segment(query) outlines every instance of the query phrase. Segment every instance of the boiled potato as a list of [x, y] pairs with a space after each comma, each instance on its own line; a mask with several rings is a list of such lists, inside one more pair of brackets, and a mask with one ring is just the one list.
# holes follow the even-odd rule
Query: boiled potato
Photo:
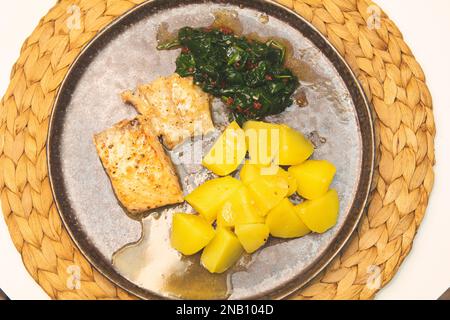
[[280, 238], [294, 238], [303, 236], [307, 234], [311, 231], [302, 221], [297, 214], [293, 204], [285, 197], [276, 207], [271, 210], [267, 216], [266, 220], [266, 224], [268, 227], [272, 236]]
[[304, 135], [286, 125], [281, 124], [272, 124], [255, 121], [247, 121], [244, 125], [247, 147], [249, 151], [250, 159], [255, 163], [267, 165], [273, 162], [279, 165], [296, 165], [302, 163], [310, 157], [314, 151], [314, 146]]
[[173, 248], [185, 255], [191, 255], [197, 253], [206, 246], [215, 237], [215, 229], [204, 219], [197, 215], [181, 213], [177, 213], [173, 215], [171, 235], [171, 244]]
[[249, 183], [253, 182], [253, 180], [261, 175], [261, 167], [260, 165], [252, 164], [247, 160], [242, 167], [239, 173], [239, 177], [241, 181], [245, 184], [249, 184]]
[[291, 196], [292, 195], [296, 192], [297, 188], [297, 182], [296, 178], [287, 171], [282, 168], [279, 168], [278, 175], [284, 177], [286, 180], [287, 178], [288, 186], [288, 192], [287, 196]]
[[228, 227], [233, 227], [238, 224], [260, 223], [264, 223], [264, 218], [262, 214], [256, 205], [255, 200], [251, 196], [249, 191], [247, 187], [243, 185], [234, 192], [224, 203], [218, 213], [217, 222], [217, 226]]
[[279, 164], [288, 166], [292, 165], [296, 165], [301, 163], [308, 159], [314, 152], [314, 147], [312, 143], [301, 133], [285, 125], [281, 125], [280, 133]]
[[235, 217], [236, 211], [231, 201], [226, 201], [219, 210], [217, 214], [217, 218], [216, 222], [217, 226], [221, 227], [228, 228], [234, 227], [235, 223]]
[[250, 158], [252, 162], [264, 165], [269, 165], [274, 159], [277, 153], [279, 138], [279, 125], [258, 121], [247, 121], [243, 127], [245, 133], [246, 143]]
[[319, 233], [323, 233], [334, 226], [337, 222], [339, 210], [339, 201], [337, 191], [332, 189], [321, 197], [314, 200], [308, 200], [303, 202], [296, 206], [296, 212], [303, 222], [313, 231]]
[[239, 240], [247, 253], [252, 253], [256, 251], [265, 244], [269, 237], [269, 230], [268, 226], [262, 223], [263, 224], [247, 224], [237, 225], [235, 228], [235, 232]]
[[233, 232], [225, 228], [218, 228], [215, 236], [211, 242], [205, 248], [201, 256], [201, 263], [210, 273], [223, 273], [237, 262], [244, 250], [239, 240]]
[[289, 168], [289, 172], [297, 179], [297, 191], [299, 195], [307, 199], [315, 199], [322, 196], [327, 192], [336, 172], [335, 166], [331, 163], [325, 160], [308, 160], [301, 164]]
[[207, 181], [194, 190], [194, 191], [185, 197], [185, 200], [202, 216], [209, 222], [211, 223], [216, 220], [218, 211], [222, 205], [234, 191], [242, 186], [242, 182], [231, 177], [227, 176], [228, 177], [219, 178]]
[[286, 179], [277, 175], [272, 176], [269, 175], [265, 176], [260, 176], [255, 178], [252, 182], [247, 185], [251, 195], [260, 211], [262, 215], [266, 215], [271, 209], [281, 202], [281, 200], [287, 196], [289, 189], [288, 183]]
[[235, 171], [242, 162], [245, 157], [247, 150], [244, 132], [234, 120], [226, 129], [214, 144], [212, 148], [203, 159], [202, 165], [219, 176], [225, 176]]
[[289, 196], [295, 193], [297, 189], [297, 180], [292, 175], [282, 168], [278, 166], [271, 165], [267, 166], [263, 166], [251, 163], [251, 161], [246, 161], [242, 167], [240, 173], [240, 177], [241, 181], [245, 184], [250, 184], [256, 177], [263, 175], [276, 175], [286, 179], [288, 183], [288, 196]]

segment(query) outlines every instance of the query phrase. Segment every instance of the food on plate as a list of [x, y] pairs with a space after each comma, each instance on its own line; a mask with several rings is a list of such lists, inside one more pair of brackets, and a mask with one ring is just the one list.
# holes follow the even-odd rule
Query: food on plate
[[236, 122], [232, 122], [224, 131], [203, 159], [202, 164], [211, 171], [220, 176], [225, 176], [235, 171], [242, 162], [245, 157], [247, 151], [244, 132]]
[[285, 197], [279, 204], [268, 213], [266, 220], [266, 224], [268, 227], [272, 236], [280, 238], [294, 238], [301, 237], [311, 232], [311, 231], [297, 214], [293, 204]]
[[181, 213], [177, 213], [173, 215], [171, 239], [171, 244], [173, 248], [185, 255], [191, 255], [198, 252], [208, 245], [215, 235], [215, 229], [205, 219], [200, 216], [191, 214]]
[[288, 166], [300, 164], [309, 158], [314, 153], [314, 146], [303, 134], [286, 125], [280, 124], [271, 124], [259, 121], [247, 121], [243, 127], [246, 135], [247, 147], [249, 151], [249, 156], [253, 163], [266, 164], [273, 162], [279, 165]]
[[325, 195], [313, 200], [307, 200], [296, 206], [296, 211], [301, 220], [308, 226], [308, 228], [317, 233], [323, 233], [325, 232], [336, 224], [338, 218], [339, 206], [339, 199], [336, 190], [330, 189]]
[[[308, 160], [314, 152], [314, 146], [302, 133], [286, 125], [257, 121], [269, 115], [280, 113], [293, 103], [291, 97], [299, 86], [298, 78], [284, 66], [285, 48], [274, 40], [264, 43], [235, 35], [227, 28], [197, 29], [186, 27], [179, 30], [177, 39], [161, 45], [160, 49], [183, 48], [176, 62], [177, 74], [159, 78], [152, 82], [138, 87], [135, 92], [127, 91], [122, 94], [123, 100], [133, 105], [141, 115], [130, 121], [124, 121], [95, 136], [94, 140], [102, 162], [110, 177], [119, 201], [133, 214], [161, 206], [182, 202], [182, 191], [173, 166], [158, 140], [159, 136], [167, 148], [172, 149], [189, 137], [206, 134], [214, 129], [210, 109], [211, 100], [209, 94], [222, 99], [234, 118], [203, 158], [201, 165], [219, 177], [204, 182], [183, 198], [197, 213], [177, 213], [173, 215], [170, 240], [173, 248], [187, 256], [202, 252], [200, 262], [210, 273], [223, 273], [235, 264], [244, 252], [253, 253], [265, 245], [270, 236], [287, 239], [301, 237], [313, 232], [322, 233], [334, 226], [337, 222], [339, 203], [337, 192], [329, 189], [337, 169], [329, 162], [322, 160]], [[290, 197], [296, 193], [305, 200], [295, 207]], [[239, 174], [240, 180], [229, 175], [237, 171], [244, 161]]]
[[[336, 225], [339, 208], [338, 194], [335, 190], [328, 191], [336, 170], [330, 162], [317, 160], [306, 160], [312, 155], [313, 149], [312, 144], [302, 134], [287, 126], [256, 121], [248, 121], [244, 126], [245, 133], [252, 129], [261, 130], [274, 130], [281, 135], [276, 137], [281, 147], [274, 150], [288, 152], [282, 158], [285, 163], [296, 164], [288, 168], [285, 168], [270, 162], [259, 163], [250, 158], [244, 162], [239, 173], [240, 180], [227, 176], [207, 181], [185, 197], [186, 200], [206, 221], [209, 226], [214, 225], [216, 229], [214, 239], [207, 245], [202, 254], [201, 261], [204, 267], [212, 273], [222, 273], [229, 269], [239, 258], [243, 250], [250, 254], [256, 251], [266, 243], [270, 235], [274, 237], [286, 239], [302, 237], [312, 232], [322, 233]], [[226, 154], [232, 154], [233, 167], [224, 167], [214, 161], [212, 165], [204, 165], [217, 174], [228, 174], [235, 171], [247, 153], [248, 139], [239, 149], [234, 139], [227, 139], [225, 132], [229, 130], [241, 130], [237, 123], [233, 122], [218, 139], [212, 150]], [[186, 223], [186, 228], [176, 235], [178, 239], [188, 239], [191, 232]], [[306, 200], [295, 206], [289, 197], [297, 193]], [[206, 241], [199, 243], [195, 240], [193, 245], [196, 253]], [[194, 240], [201, 234], [192, 227]], [[237, 149], [242, 151], [237, 161], [235, 155]], [[211, 152], [204, 158], [212, 159]], [[176, 232], [177, 228], [173, 228], [172, 232]]]
[[183, 202], [183, 193], [177, 176], [171, 161], [165, 153], [148, 120], [141, 116], [131, 120], [125, 120], [94, 136], [94, 141], [98, 154], [111, 182], [116, 195], [121, 204], [132, 214], [138, 214], [159, 207]]
[[280, 127], [280, 140], [279, 145], [278, 164], [286, 166], [296, 165], [301, 163], [306, 160], [312, 155], [314, 151], [314, 147], [312, 143], [301, 133], [286, 125], [282, 124]]
[[252, 253], [256, 251], [266, 243], [269, 237], [269, 228], [266, 224], [262, 223], [253, 223], [251, 224], [240, 224], [235, 227], [235, 232], [240, 242], [247, 253]]
[[219, 209], [217, 219], [217, 225], [225, 227], [234, 227], [235, 225], [255, 223], [264, 223], [264, 218], [257, 206], [246, 185], [243, 185], [234, 191], [223, 204], [221, 208]]
[[192, 78], [184, 78], [175, 74], [167, 77], [161, 77], [148, 84], [140, 85], [134, 93], [130, 91], [126, 91], [122, 93], [122, 98], [125, 102], [130, 103], [136, 108], [139, 113], [149, 118], [153, 127], [154, 132], [158, 136], [162, 136], [164, 145], [171, 150], [177, 145], [192, 136], [206, 134], [214, 129], [210, 112], [210, 96], [192, 83]]
[[274, 161], [279, 145], [279, 128], [277, 124], [251, 120], [244, 123], [243, 127], [246, 138], [246, 142], [250, 160], [255, 164], [268, 165]]
[[264, 216], [273, 208], [280, 203], [282, 199], [288, 195], [289, 187], [288, 182], [286, 178], [275, 175], [268, 175], [264, 176], [262, 175], [253, 180], [248, 186], [250, 193], [255, 200], [257, 206], [261, 212]]
[[278, 166], [274, 165], [260, 165], [251, 163], [251, 161], [246, 161], [242, 167], [240, 171], [240, 178], [245, 184], [249, 184], [253, 182], [256, 178], [260, 176], [275, 175], [286, 179], [288, 183], [288, 191], [287, 196], [291, 196], [296, 192], [297, 188], [297, 180], [289, 172], [282, 168]]
[[285, 47], [276, 41], [270, 40], [264, 43], [259, 41], [236, 35], [228, 28], [210, 28], [212, 29], [184, 27], [180, 29], [176, 39], [160, 45], [158, 49], [166, 49], [183, 48], [176, 62], [176, 72], [183, 77], [192, 77], [195, 84], [201, 87], [204, 91], [222, 99], [232, 112], [236, 121], [240, 124], [250, 119], [261, 119], [266, 116], [280, 113], [290, 106], [293, 102], [291, 97], [299, 86], [299, 80], [285, 65]]
[[239, 240], [233, 232], [225, 228], [218, 228], [215, 236], [211, 242], [205, 248], [201, 256], [201, 263], [210, 273], [221, 273], [225, 271], [235, 264], [242, 254], [244, 250]]
[[288, 184], [288, 191], [287, 196], [291, 196], [292, 195], [296, 192], [297, 188], [297, 182], [295, 178], [287, 171], [280, 167], [279, 167], [277, 172], [276, 174], [281, 177], [283, 177], [287, 180]]
[[212, 223], [217, 217], [218, 210], [234, 191], [242, 185], [243, 182], [228, 176], [226, 177], [220, 178], [207, 181], [195, 189], [195, 190], [185, 197], [185, 200], [202, 216], [209, 222]]
[[324, 160], [308, 160], [301, 164], [289, 168], [289, 173], [297, 179], [297, 191], [300, 196], [307, 199], [315, 199], [323, 195], [327, 192], [336, 172], [336, 169], [334, 165], [328, 161]]

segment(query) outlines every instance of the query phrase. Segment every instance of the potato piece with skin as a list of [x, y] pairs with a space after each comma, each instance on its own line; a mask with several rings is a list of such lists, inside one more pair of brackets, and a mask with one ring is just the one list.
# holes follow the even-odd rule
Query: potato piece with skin
[[203, 159], [202, 165], [219, 176], [225, 176], [235, 171], [244, 159], [247, 151], [245, 140], [245, 133], [234, 120], [225, 130], [215, 143], [211, 149]]
[[274, 208], [268, 213], [266, 220], [266, 224], [268, 227], [272, 236], [280, 238], [294, 238], [301, 237], [307, 234], [311, 231], [305, 224], [298, 216], [293, 204], [286, 198], [285, 198]]
[[289, 173], [297, 179], [297, 190], [298, 194], [306, 199], [315, 199], [322, 196], [327, 192], [336, 172], [335, 166], [331, 163], [325, 160], [308, 160], [301, 164], [289, 168]]
[[314, 151], [314, 146], [303, 134], [283, 124], [274, 124], [256, 121], [249, 121], [244, 124], [244, 129], [246, 137], [247, 148], [252, 162], [264, 165], [268, 165], [272, 162], [279, 165], [283, 165], [287, 166], [300, 164], [309, 158]]
[[244, 250], [239, 240], [233, 232], [225, 228], [217, 228], [215, 237], [205, 248], [201, 256], [201, 263], [210, 273], [223, 273], [236, 263], [241, 256]]
[[171, 235], [171, 244], [173, 248], [185, 255], [192, 255], [198, 252], [206, 246], [215, 237], [215, 230], [208, 222], [201, 217], [197, 215], [182, 213], [177, 213], [173, 215]]
[[235, 232], [239, 240], [247, 253], [252, 253], [256, 251], [266, 243], [269, 237], [269, 229], [267, 225], [263, 224], [243, 224], [235, 226]]
[[265, 216], [270, 210], [280, 203], [282, 199], [286, 197], [288, 193], [289, 187], [288, 183], [286, 179], [276, 175], [274, 176], [260, 176], [254, 179], [251, 183], [247, 185], [251, 195], [254, 200], [257, 206], [260, 210], [261, 214]]
[[256, 164], [251, 163], [250, 161], [246, 161], [242, 167], [240, 173], [240, 177], [241, 181], [245, 184], [249, 184], [250, 183], [259, 176], [270, 175], [275, 175], [286, 179], [288, 183], [288, 192], [287, 197], [295, 193], [297, 189], [297, 180], [292, 175], [282, 168], [278, 166], [264, 166]]
[[264, 217], [256, 205], [255, 200], [251, 196], [247, 186], [243, 185], [238, 189], [227, 199], [219, 210], [217, 218], [217, 225], [223, 227], [233, 227], [238, 224], [259, 223], [264, 223]]
[[312, 200], [306, 200], [295, 207], [295, 211], [304, 223], [313, 231], [319, 233], [323, 233], [333, 227], [337, 222], [339, 210], [339, 199], [336, 190], [332, 189], [327, 192], [326, 194], [319, 198]]
[[195, 189], [195, 190], [185, 197], [185, 199], [195, 210], [209, 222], [211, 223], [216, 220], [218, 211], [222, 205], [234, 191], [242, 186], [242, 182], [231, 177], [226, 177], [214, 179], [207, 181]]

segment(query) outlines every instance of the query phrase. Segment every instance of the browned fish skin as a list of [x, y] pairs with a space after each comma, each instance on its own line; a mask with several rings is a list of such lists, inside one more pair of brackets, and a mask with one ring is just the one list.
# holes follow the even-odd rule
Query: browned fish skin
[[165, 153], [161, 144], [153, 132], [151, 125], [145, 117], [139, 116], [132, 120], [124, 120], [110, 128], [94, 136], [94, 142], [103, 165], [111, 181], [115, 194], [123, 206], [132, 214], [138, 214], [162, 206], [183, 202], [183, 196], [179, 181], [170, 159]]
[[164, 145], [169, 149], [173, 149], [174, 147], [188, 138], [195, 135], [205, 134], [215, 129], [211, 119], [210, 105], [212, 100], [209, 95], [193, 84], [192, 78], [182, 78], [177, 74], [166, 77], [162, 77], [157, 79], [151, 83], [139, 86], [134, 93], [130, 91], [126, 91], [121, 95], [124, 102], [134, 105], [138, 112], [150, 119], [155, 135], [162, 136]]

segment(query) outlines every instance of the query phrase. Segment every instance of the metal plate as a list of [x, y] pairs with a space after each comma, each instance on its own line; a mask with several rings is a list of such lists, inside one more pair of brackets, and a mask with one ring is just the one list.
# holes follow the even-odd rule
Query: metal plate
[[[117, 285], [142, 298], [228, 298], [233, 299], [282, 298], [294, 293], [325, 267], [344, 245], [354, 230], [366, 204], [372, 178], [374, 163], [374, 135], [370, 109], [360, 85], [344, 60], [324, 37], [298, 15], [272, 2], [260, 0], [200, 1], [155, 0], [139, 5], [106, 28], [86, 46], [69, 71], [60, 89], [51, 118], [48, 140], [48, 159], [50, 179], [55, 200], [62, 219], [73, 240], [92, 265]], [[188, 261], [173, 254], [167, 241], [173, 211], [190, 211], [186, 204], [164, 209], [150, 215], [142, 221], [132, 220], [117, 202], [108, 179], [97, 156], [92, 139], [93, 134], [106, 129], [122, 119], [135, 117], [135, 111], [121, 102], [119, 95], [122, 91], [174, 72], [177, 51], [157, 52], [156, 47], [156, 34], [162, 23], [166, 23], [172, 31], [186, 25], [197, 27], [210, 25], [216, 12], [225, 10], [237, 14], [245, 34], [256, 33], [261, 36], [287, 39], [292, 46], [294, 57], [301, 61], [301, 83], [310, 105], [305, 107], [292, 106], [280, 115], [269, 117], [269, 121], [285, 123], [310, 136], [317, 146], [314, 157], [328, 159], [337, 166], [337, 175], [333, 185], [340, 195], [341, 205], [338, 225], [323, 235], [314, 234], [288, 241], [272, 240], [261, 250], [251, 256], [244, 256], [235, 268], [221, 276], [213, 276], [195, 267], [197, 256]], [[198, 163], [177, 165], [185, 193], [210, 176]], [[226, 124], [223, 106], [216, 102], [213, 107], [215, 124], [218, 129]], [[170, 153], [172, 159], [179, 161], [190, 141]], [[145, 263], [152, 263], [158, 259], [167, 261], [167, 265], [159, 265], [157, 269], [148, 269]], [[156, 280], [148, 274], [166, 273]], [[214, 140], [214, 135], [204, 143], [209, 144]]]

